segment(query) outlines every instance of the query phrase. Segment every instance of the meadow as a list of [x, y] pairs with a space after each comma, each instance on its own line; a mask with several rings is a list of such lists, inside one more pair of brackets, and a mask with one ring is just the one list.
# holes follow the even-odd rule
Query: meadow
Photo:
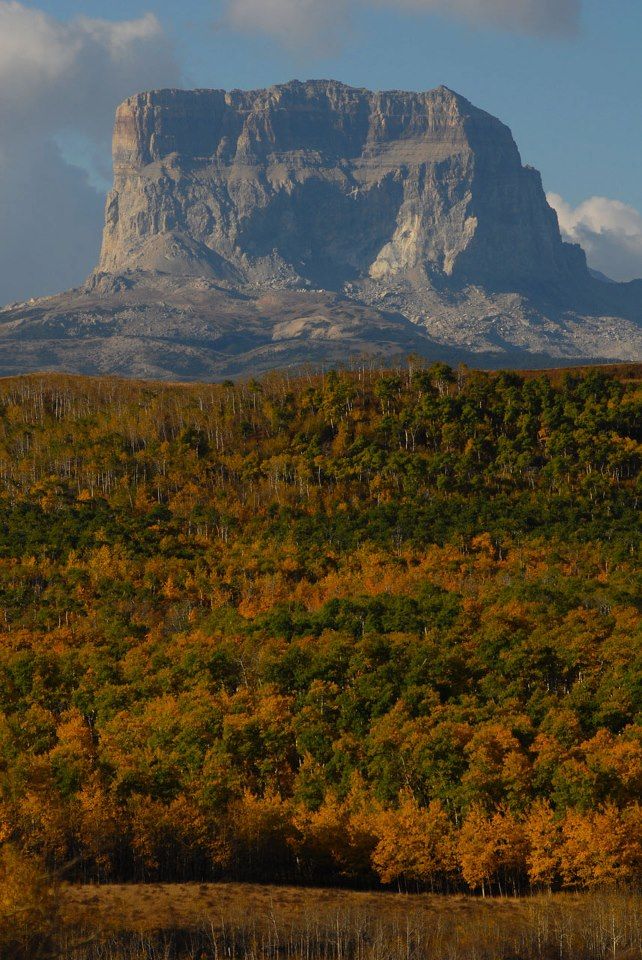
[[642, 954], [642, 896], [621, 892], [540, 895], [518, 898], [485, 898], [468, 896], [363, 892], [247, 884], [141, 884], [135, 885], [65, 886], [58, 892], [60, 912], [48, 939], [36, 942], [30, 932], [21, 945], [14, 943], [9, 957], [58, 957], [62, 960], [211, 960], [226, 957], [236, 960], [279, 958], [291, 960], [485, 960], [633, 960]]

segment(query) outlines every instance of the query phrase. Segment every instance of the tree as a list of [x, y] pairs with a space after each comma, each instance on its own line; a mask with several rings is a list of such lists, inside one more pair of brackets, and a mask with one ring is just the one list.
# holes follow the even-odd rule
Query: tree
[[432, 889], [437, 885], [445, 885], [452, 877], [456, 867], [454, 835], [452, 826], [439, 799], [432, 801], [427, 808], [421, 808], [410, 791], [406, 791], [400, 796], [398, 808], [383, 811], [377, 818], [376, 827], [378, 842], [372, 856], [372, 863], [382, 882], [411, 884]]
[[472, 890], [481, 890], [483, 896], [492, 891], [492, 883], [498, 868], [498, 858], [492, 821], [480, 806], [474, 805], [467, 814], [460, 829], [457, 844], [457, 857], [463, 879]]
[[637, 804], [622, 812], [611, 802], [594, 811], [583, 812], [576, 810], [568, 810], [562, 826], [562, 844], [560, 850], [560, 862], [563, 879], [566, 886], [587, 888], [621, 884], [637, 879], [642, 863], [642, 814]]
[[492, 892], [494, 884], [502, 893], [509, 884], [515, 893], [525, 872], [527, 850], [523, 824], [506, 808], [500, 809], [491, 815], [486, 814], [480, 806], [473, 806], [468, 813], [460, 829], [457, 846], [457, 853], [462, 876], [471, 889], [480, 890], [485, 897], [487, 891]]
[[531, 806], [524, 823], [524, 831], [528, 847], [526, 862], [529, 880], [532, 885], [550, 888], [558, 877], [560, 868], [560, 845], [561, 841], [559, 824], [550, 805], [547, 801], [539, 799]]

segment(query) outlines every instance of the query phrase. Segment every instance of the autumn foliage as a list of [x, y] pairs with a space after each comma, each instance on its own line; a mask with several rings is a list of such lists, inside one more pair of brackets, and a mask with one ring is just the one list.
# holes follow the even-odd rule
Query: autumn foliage
[[487, 374], [412, 363], [400, 370], [271, 376], [241, 384], [175, 386], [43, 376], [0, 381], [0, 842], [53, 868], [72, 863], [75, 876], [100, 880], [233, 878], [391, 885], [411, 889], [513, 892], [525, 889], [637, 884], [642, 877], [642, 637], [639, 590], [642, 400], [637, 382], [598, 370], [552, 377]]

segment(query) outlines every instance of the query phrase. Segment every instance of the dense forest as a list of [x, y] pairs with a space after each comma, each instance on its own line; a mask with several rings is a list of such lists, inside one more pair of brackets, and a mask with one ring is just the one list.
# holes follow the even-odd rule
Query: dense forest
[[269, 375], [260, 381], [180, 386], [42, 375], [0, 381], [0, 839], [7, 855], [34, 856], [85, 879], [259, 879], [492, 892], [640, 881], [642, 875], [642, 651], [640, 568], [642, 404], [639, 370], [590, 370], [549, 374], [484, 373], [410, 361], [403, 369]]

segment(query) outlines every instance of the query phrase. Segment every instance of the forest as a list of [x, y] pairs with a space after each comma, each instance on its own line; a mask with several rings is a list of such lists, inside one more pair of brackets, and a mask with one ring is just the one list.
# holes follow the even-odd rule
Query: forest
[[487, 373], [412, 360], [391, 371], [365, 365], [347, 371], [280, 373], [239, 383], [174, 385], [43, 375], [0, 380], [0, 860], [32, 859], [79, 880], [241, 880], [483, 893], [637, 885], [642, 878], [642, 629], [641, 624], [642, 370], [599, 368], [546, 373]]

